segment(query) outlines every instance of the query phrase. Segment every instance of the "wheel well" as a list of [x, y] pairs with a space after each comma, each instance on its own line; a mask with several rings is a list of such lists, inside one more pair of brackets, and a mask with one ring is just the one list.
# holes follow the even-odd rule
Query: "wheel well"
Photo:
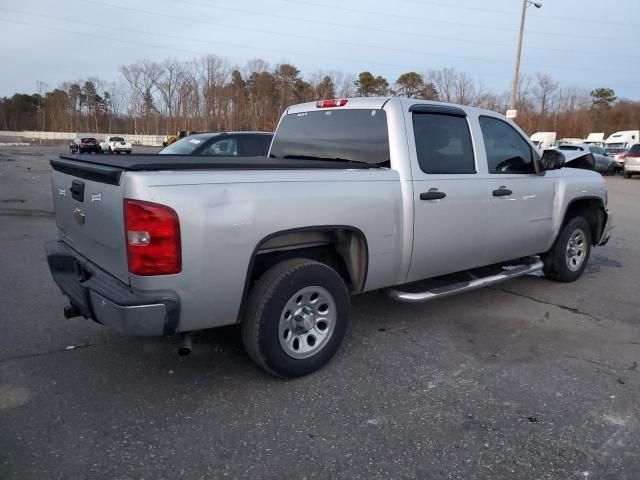
[[580, 216], [584, 217], [590, 225], [592, 244], [597, 243], [604, 227], [605, 214], [603, 201], [598, 198], [589, 198], [587, 199], [582, 199], [574, 200], [568, 207], [564, 217], [563, 225], [565, 224], [573, 218]]
[[368, 264], [368, 252], [365, 236], [360, 230], [350, 227], [320, 227], [306, 229], [290, 230], [271, 235], [263, 240], [256, 248], [251, 260], [247, 277], [245, 291], [245, 297], [250, 288], [264, 272], [277, 263], [292, 258], [305, 258], [318, 261], [327, 265], [334, 269], [344, 280], [351, 292], [358, 292], [363, 290], [366, 279]]

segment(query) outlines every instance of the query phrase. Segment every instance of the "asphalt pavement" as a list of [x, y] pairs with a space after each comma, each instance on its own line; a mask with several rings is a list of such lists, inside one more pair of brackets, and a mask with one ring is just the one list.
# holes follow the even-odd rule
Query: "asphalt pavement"
[[397, 304], [375, 292], [353, 297], [352, 321], [345, 342], [332, 363], [315, 374], [297, 380], [276, 380], [257, 369], [245, 353], [236, 327], [201, 332], [194, 339], [194, 351], [189, 357], [177, 357], [175, 338], [143, 339], [122, 336], [84, 319], [63, 319], [64, 300], [48, 273], [42, 242], [57, 237], [51, 202], [49, 160], [65, 147], [0, 146], [0, 479], [208, 479], [229, 478], [288, 479], [640, 479], [640, 297], [640, 178], [626, 180], [619, 176], [606, 178], [616, 227], [609, 245], [595, 250], [584, 277], [572, 284], [553, 283], [535, 274], [490, 288], [419, 305]]

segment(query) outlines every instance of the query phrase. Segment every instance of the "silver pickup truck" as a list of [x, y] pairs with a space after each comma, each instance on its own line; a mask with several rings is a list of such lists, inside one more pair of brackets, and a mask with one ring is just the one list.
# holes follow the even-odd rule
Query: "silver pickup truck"
[[611, 223], [604, 180], [594, 171], [565, 167], [563, 154], [552, 149], [540, 155], [524, 133], [500, 114], [474, 108], [402, 98], [361, 98], [323, 101], [292, 106], [283, 114], [267, 157], [238, 158], [206, 156], [131, 155], [126, 157], [61, 157], [52, 161], [52, 185], [59, 239], [46, 244], [51, 275], [69, 300], [65, 316], [84, 316], [129, 335], [181, 334], [241, 322], [242, 338], [250, 357], [263, 369], [282, 378], [303, 375], [322, 367], [339, 348], [350, 316], [350, 295], [380, 289], [395, 301], [420, 302], [472, 289], [540, 270], [550, 279], [569, 282], [581, 276], [593, 246], [607, 242]]

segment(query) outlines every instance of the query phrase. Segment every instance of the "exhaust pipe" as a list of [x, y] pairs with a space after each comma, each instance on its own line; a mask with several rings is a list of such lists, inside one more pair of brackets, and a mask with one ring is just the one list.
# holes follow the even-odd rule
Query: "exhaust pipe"
[[182, 334], [179, 348], [178, 349], [178, 355], [182, 356], [186, 356], [190, 354], [192, 350], [192, 338], [190, 333]]
[[68, 319], [75, 317], [81, 316], [82, 315], [78, 308], [74, 305], [70, 304], [66, 306], [65, 305], [63, 313], [65, 318]]

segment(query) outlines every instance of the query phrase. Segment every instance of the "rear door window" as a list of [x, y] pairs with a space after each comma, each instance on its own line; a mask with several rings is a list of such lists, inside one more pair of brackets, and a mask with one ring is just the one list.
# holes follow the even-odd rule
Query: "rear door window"
[[263, 156], [263, 148], [262, 143], [260, 138], [256, 136], [247, 135], [245, 136], [241, 136], [237, 138], [237, 144], [238, 156], [244, 157]]
[[640, 144], [635, 144], [630, 148], [629, 153], [636, 154], [640, 154]]
[[494, 174], [522, 174], [535, 173], [532, 150], [530, 144], [510, 125], [506, 122], [493, 117], [481, 116], [479, 121], [483, 136], [487, 158], [488, 168], [489, 173]]
[[292, 158], [326, 160], [341, 159], [372, 164], [385, 164], [390, 162], [389, 144], [386, 113], [379, 109], [332, 109], [290, 114], [283, 117], [273, 141], [270, 154], [271, 158]]
[[429, 113], [413, 113], [413, 125], [417, 157], [421, 170], [428, 174], [465, 174], [476, 173], [473, 149], [468, 123], [466, 117]]

